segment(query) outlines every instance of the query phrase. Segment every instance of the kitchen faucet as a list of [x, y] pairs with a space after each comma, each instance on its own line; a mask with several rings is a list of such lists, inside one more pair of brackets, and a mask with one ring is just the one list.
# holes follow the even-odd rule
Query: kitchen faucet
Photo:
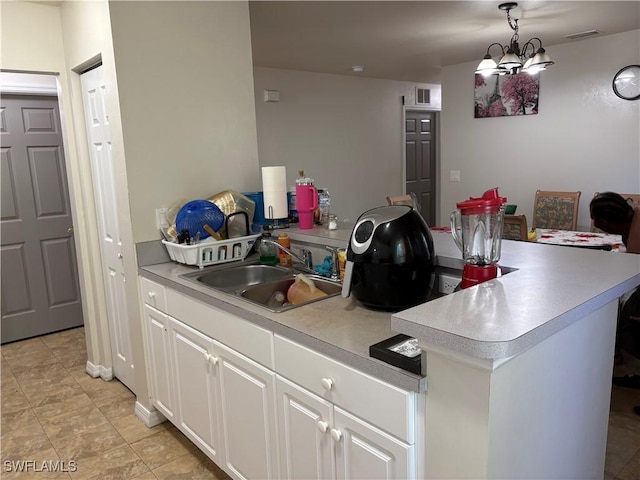
[[338, 254], [339, 248], [336, 247], [326, 246], [326, 250], [330, 251], [332, 255], [332, 265], [331, 280], [340, 280], [339, 267], [339, 263]]
[[308, 273], [313, 274], [318, 274], [313, 268], [312, 256], [310, 250], [303, 248], [300, 249], [301, 255], [296, 254], [276, 241], [266, 238], [262, 238], [262, 242], [275, 245], [280, 249], [302, 264], [300, 268]]

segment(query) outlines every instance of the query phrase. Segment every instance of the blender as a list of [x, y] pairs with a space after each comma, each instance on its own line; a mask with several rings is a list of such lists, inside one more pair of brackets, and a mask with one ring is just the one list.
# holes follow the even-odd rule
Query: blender
[[467, 288], [497, 277], [499, 272], [498, 263], [500, 258], [504, 216], [504, 205], [508, 199], [499, 195], [497, 187], [487, 191], [479, 198], [471, 197], [467, 200], [456, 204], [457, 208], [451, 215], [451, 225], [452, 235], [463, 256], [464, 263], [461, 288]]

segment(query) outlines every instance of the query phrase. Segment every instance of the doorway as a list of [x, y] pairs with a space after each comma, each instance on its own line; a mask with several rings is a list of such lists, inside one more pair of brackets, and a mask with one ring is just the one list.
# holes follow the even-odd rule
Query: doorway
[[0, 223], [2, 276], [1, 323], [1, 344], [50, 333], [83, 325], [83, 317], [73, 229], [58, 100], [57, 96], [3, 94], [0, 103], [1, 218]]
[[84, 72], [80, 76], [89, 154], [94, 191], [106, 302], [114, 376], [135, 393], [135, 383], [134, 364], [130, 338], [131, 332], [126, 303], [125, 267], [119, 223], [116, 190], [115, 168], [112, 152], [111, 134], [108, 107], [108, 86], [105, 81], [102, 64], [98, 65]]
[[405, 194], [415, 194], [419, 206], [420, 212], [427, 223], [431, 227], [436, 225], [436, 169], [437, 149], [436, 112], [420, 110], [406, 110], [405, 115]]

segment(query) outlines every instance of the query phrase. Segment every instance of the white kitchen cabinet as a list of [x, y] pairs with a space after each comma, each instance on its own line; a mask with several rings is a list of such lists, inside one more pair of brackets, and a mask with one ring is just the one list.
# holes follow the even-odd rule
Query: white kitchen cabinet
[[174, 380], [171, 362], [169, 330], [169, 317], [164, 313], [146, 304], [144, 309], [148, 349], [148, 358], [150, 391], [153, 405], [168, 419], [174, 421], [174, 410], [175, 400], [173, 395], [174, 389]]
[[275, 410], [275, 373], [246, 357], [216, 341], [214, 341], [214, 353], [218, 360], [217, 365], [219, 381], [220, 409], [223, 431], [224, 457], [221, 467], [236, 479], [278, 479], [276, 415]]
[[179, 429], [208, 455], [213, 460], [220, 464], [220, 427], [218, 403], [218, 388], [217, 369], [218, 357], [212, 354], [214, 341], [210, 338], [174, 319], [170, 319], [170, 331], [175, 371], [175, 388], [177, 400], [177, 417]]
[[336, 458], [336, 479], [375, 479], [384, 480], [409, 479], [416, 478], [416, 470], [415, 445], [409, 445], [399, 440], [336, 406], [334, 410], [334, 426], [329, 432], [335, 444]]
[[308, 479], [330, 479], [335, 478], [335, 455], [333, 443], [330, 434], [330, 430], [333, 425], [333, 407], [331, 403], [287, 380], [278, 375], [276, 388], [278, 406], [280, 450], [280, 465], [282, 478], [287, 480]]
[[[405, 426], [416, 421], [413, 407], [413, 393], [404, 391], [366, 375], [287, 339], [276, 336], [275, 347], [276, 359], [281, 468], [283, 478], [347, 479], [362, 478], [391, 479], [417, 478], [416, 447], [412, 430]], [[362, 399], [364, 394], [370, 397], [360, 405], [355, 399]], [[403, 436], [399, 438], [387, 432], [398, 432]], [[378, 428], [378, 423], [383, 424], [388, 431]], [[362, 420], [361, 416], [369, 416], [369, 421]]]

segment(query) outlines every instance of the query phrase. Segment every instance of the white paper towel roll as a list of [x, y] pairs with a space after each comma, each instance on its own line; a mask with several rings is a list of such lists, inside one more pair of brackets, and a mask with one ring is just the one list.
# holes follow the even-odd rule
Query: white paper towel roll
[[287, 187], [286, 184], [286, 166], [274, 166], [272, 167], [262, 167], [263, 203], [264, 201], [264, 216], [268, 219], [280, 219], [288, 217]]

